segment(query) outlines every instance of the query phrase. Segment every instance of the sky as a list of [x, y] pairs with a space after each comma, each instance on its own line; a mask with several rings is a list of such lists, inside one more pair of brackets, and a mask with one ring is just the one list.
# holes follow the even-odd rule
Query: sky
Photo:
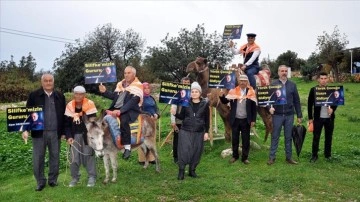
[[[261, 48], [260, 60], [264, 58], [276, 59], [279, 55], [289, 50], [297, 53], [299, 58], [307, 59], [312, 52], [317, 51], [317, 37], [323, 35], [324, 31], [331, 34], [337, 24], [341, 33], [345, 33], [349, 42], [347, 48], [360, 47], [360, 29], [358, 20], [360, 19], [360, 1], [252, 1], [94, 1], [84, 1], [80, 0], [72, 1], [8, 1], [0, 0], [0, 61], [10, 61], [13, 54], [14, 60], [17, 64], [22, 56], [27, 56], [30, 51], [38, 64], [36, 70], [51, 70], [55, 59], [60, 57], [62, 52], [66, 50], [65, 43], [21, 36], [7, 33], [9, 29], [70, 39], [83, 39], [97, 27], [105, 24], [110, 23], [116, 28], [123, 32], [130, 28], [139, 33], [146, 41], [146, 46], [161, 46], [161, 40], [165, 38], [166, 34], [176, 37], [181, 28], [185, 28], [193, 31], [198, 24], [204, 24], [207, 33], [217, 32], [222, 34], [226, 25], [243, 24], [243, 31], [241, 39], [234, 41], [240, 45], [246, 42], [246, 33], [257, 33], [256, 42]], [[232, 63], [240, 62], [242, 58], [236, 56]], [[64, 39], [55, 39], [64, 41]]]

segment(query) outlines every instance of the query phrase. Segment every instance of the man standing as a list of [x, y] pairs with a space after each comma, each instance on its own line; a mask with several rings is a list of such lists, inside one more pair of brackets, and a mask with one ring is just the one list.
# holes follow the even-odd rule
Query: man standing
[[[171, 125], [174, 131], [173, 134], [173, 155], [174, 163], [177, 163], [178, 161], [177, 150], [178, 152], [177, 146], [178, 148], [178, 133], [181, 128], [182, 122], [182, 120], [178, 119], [173, 115], [171, 113]], [[180, 102], [180, 104], [177, 105], [173, 104], [170, 106], [178, 113], [180, 113], [182, 107]], [[182, 84], [186, 84], [190, 85], [190, 78], [188, 77], [183, 77], [181, 81]]]
[[[110, 131], [116, 144], [119, 149], [124, 146], [125, 150], [122, 157], [127, 160], [131, 154], [131, 136], [130, 123], [134, 122], [137, 118], [140, 113], [140, 107], [142, 103], [143, 97], [143, 87], [141, 83], [136, 76], [136, 69], [131, 66], [127, 66], [124, 71], [124, 79], [118, 83], [116, 88], [114, 92], [107, 91], [105, 86], [99, 84], [99, 90], [104, 97], [114, 100], [113, 101], [108, 111], [108, 115], [104, 117], [104, 120], [108, 122]], [[115, 116], [120, 116], [120, 131], [119, 128]]]
[[232, 150], [233, 152], [232, 157], [229, 162], [233, 163], [239, 159], [239, 137], [241, 131], [242, 146], [242, 156], [241, 161], [245, 164], [249, 164], [248, 156], [250, 148], [250, 128], [255, 126], [256, 118], [256, 101], [257, 103], [255, 92], [253, 88], [248, 86], [248, 79], [246, 75], [240, 75], [239, 80], [239, 85], [234, 89], [230, 90], [227, 96], [224, 95], [220, 96], [220, 99], [223, 104], [226, 104], [230, 102], [231, 111], [230, 112], [230, 122], [232, 129]]
[[269, 111], [272, 115], [273, 129], [271, 141], [271, 145], [269, 159], [267, 163], [268, 165], [272, 165], [275, 161], [276, 153], [278, 146], [280, 133], [283, 126], [284, 127], [285, 145], [286, 158], [286, 162], [290, 164], [297, 164], [297, 162], [292, 159], [292, 129], [294, 121], [294, 108], [297, 115], [298, 123], [300, 124], [302, 120], [302, 115], [300, 103], [300, 99], [297, 88], [296, 84], [292, 82], [287, 79], [288, 67], [284, 65], [279, 65], [278, 71], [279, 79], [272, 82], [272, 85], [279, 85], [285, 88], [287, 103], [284, 105], [279, 105], [271, 106]]
[[69, 185], [69, 187], [74, 187], [78, 183], [80, 176], [79, 170], [81, 163], [85, 166], [88, 173], [88, 182], [87, 186], [91, 187], [95, 186], [96, 178], [96, 169], [94, 152], [92, 148], [88, 145], [87, 130], [85, 124], [82, 120], [82, 116], [92, 117], [96, 117], [97, 110], [95, 106], [94, 102], [86, 98], [85, 97], [86, 89], [82, 86], [76, 86], [73, 90], [73, 99], [67, 104], [65, 112], [66, 117], [65, 122], [65, 130], [67, 142], [71, 145], [70, 160], [70, 169], [72, 180]]
[[[319, 143], [323, 126], [325, 130], [325, 144], [324, 155], [327, 160], [331, 158], [332, 135], [333, 135], [335, 115], [335, 111], [337, 108], [337, 106], [315, 106], [315, 87], [310, 89], [308, 100], [308, 111], [309, 123], [313, 123], [314, 129], [313, 134], [312, 153], [312, 157], [309, 161], [313, 163], [316, 162], [318, 158]], [[326, 87], [328, 82], [328, 76], [326, 72], [320, 72], [318, 76], [318, 87]]]
[[[37, 182], [37, 186], [35, 191], [40, 191], [44, 189], [46, 185], [46, 181], [48, 180], [49, 186], [54, 187], [58, 185], [57, 180], [59, 173], [60, 151], [60, 138], [64, 133], [63, 128], [65, 105], [65, 98], [63, 94], [54, 90], [54, 78], [52, 74], [46, 73], [42, 75], [41, 80], [42, 88], [39, 89], [30, 93], [26, 105], [28, 107], [43, 106], [44, 118], [44, 130], [35, 130], [31, 132], [33, 147], [33, 168], [34, 176]], [[49, 151], [49, 169], [48, 178], [47, 180], [44, 174], [45, 160], [46, 147]], [[24, 140], [28, 140], [28, 131], [25, 131], [21, 134]]]
[[256, 34], [252, 33], [248, 33], [247, 35], [247, 39], [248, 43], [243, 45], [240, 49], [235, 49], [234, 46], [234, 42], [230, 41], [229, 45], [234, 55], [241, 54], [243, 55], [244, 60], [244, 64], [241, 68], [246, 74], [248, 77], [250, 85], [255, 89], [256, 89], [256, 80], [254, 75], [256, 75], [260, 70], [259, 61], [258, 63], [260, 53], [261, 53], [260, 47], [255, 43], [255, 40]]

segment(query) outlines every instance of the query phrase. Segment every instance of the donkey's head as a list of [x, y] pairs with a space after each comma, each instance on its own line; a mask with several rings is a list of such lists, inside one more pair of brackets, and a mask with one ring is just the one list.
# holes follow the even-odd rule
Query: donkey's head
[[88, 145], [94, 149], [96, 156], [101, 157], [105, 156], [104, 155], [103, 137], [104, 135], [104, 124], [101, 119], [96, 120], [95, 118], [91, 118], [87, 119], [85, 117], [84, 121], [87, 129]]

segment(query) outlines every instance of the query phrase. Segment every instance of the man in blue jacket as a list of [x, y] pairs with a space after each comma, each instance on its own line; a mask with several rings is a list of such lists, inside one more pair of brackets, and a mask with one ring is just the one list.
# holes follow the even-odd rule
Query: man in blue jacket
[[294, 122], [294, 109], [297, 115], [297, 120], [299, 124], [302, 122], [302, 114], [301, 110], [300, 99], [297, 88], [296, 84], [291, 81], [287, 80], [288, 67], [284, 65], [279, 65], [278, 71], [279, 79], [272, 82], [272, 85], [280, 85], [286, 89], [287, 104], [283, 105], [278, 105], [272, 106], [268, 111], [272, 114], [273, 130], [271, 141], [271, 145], [269, 157], [267, 164], [270, 165], [274, 164], [279, 141], [280, 134], [282, 127], [284, 127], [285, 143], [286, 162], [290, 164], [297, 164], [297, 162], [292, 159], [292, 129]]

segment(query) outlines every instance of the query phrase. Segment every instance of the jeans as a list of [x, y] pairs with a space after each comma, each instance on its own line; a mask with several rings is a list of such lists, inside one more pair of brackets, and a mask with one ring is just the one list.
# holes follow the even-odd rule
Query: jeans
[[120, 137], [120, 130], [118, 122], [116, 118], [110, 115], [106, 115], [103, 119], [108, 125], [111, 135], [112, 139], [114, 144], [116, 145], [116, 140], [119, 135]]
[[291, 159], [292, 157], [292, 129], [294, 121], [294, 115], [273, 115], [272, 122], [273, 120], [273, 131], [271, 139], [271, 145], [269, 159], [275, 159], [279, 141], [280, 133], [282, 129], [282, 127], [284, 127], [285, 145], [286, 160], [287, 159]]
[[255, 90], [256, 88], [256, 80], [254, 75], [255, 75], [260, 71], [260, 67], [257, 65], [250, 65], [249, 67], [248, 65], [245, 71], [246, 74], [248, 78], [250, 84]]

